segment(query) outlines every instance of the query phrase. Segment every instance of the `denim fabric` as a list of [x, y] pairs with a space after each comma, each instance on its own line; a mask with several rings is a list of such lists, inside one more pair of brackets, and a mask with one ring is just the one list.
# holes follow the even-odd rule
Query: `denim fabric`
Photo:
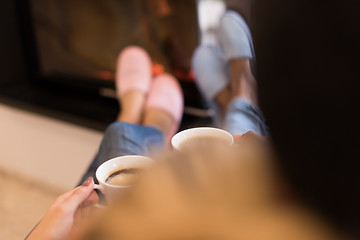
[[[164, 147], [164, 137], [160, 130], [155, 128], [121, 122], [115, 122], [108, 127], [105, 133], [98, 153], [81, 180], [79, 184], [81, 184], [87, 177], [92, 176], [96, 181], [95, 174], [96, 169], [104, 162], [115, 157], [127, 155], [141, 155], [148, 156], [162, 150]], [[224, 129], [228, 131], [232, 134], [241, 134], [252, 131], [260, 135], [267, 135], [267, 130], [262, 113], [257, 107], [252, 105], [246, 100], [241, 98], [236, 98], [229, 105], [226, 116], [224, 120]]]
[[233, 134], [243, 134], [249, 131], [252, 131], [256, 133], [261, 136], [268, 135], [268, 132], [262, 112], [259, 108], [251, 104], [247, 100], [240, 98], [235, 98], [229, 105], [227, 111], [224, 121], [224, 129]]
[[80, 185], [87, 177], [92, 176], [95, 180], [95, 172], [98, 166], [100, 166], [103, 162], [116, 157], [127, 155], [140, 155], [149, 156], [153, 152], [161, 151], [164, 146], [164, 137], [161, 131], [155, 128], [138, 125], [122, 122], [115, 122], [110, 125], [105, 132], [98, 153], [80, 182]]

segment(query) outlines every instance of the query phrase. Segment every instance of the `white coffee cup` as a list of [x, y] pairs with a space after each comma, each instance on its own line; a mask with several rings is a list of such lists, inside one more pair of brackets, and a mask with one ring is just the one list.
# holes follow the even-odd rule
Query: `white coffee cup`
[[215, 137], [223, 139], [225, 142], [229, 144], [229, 146], [233, 144], [234, 143], [234, 139], [232, 135], [228, 132], [224, 130], [216, 128], [208, 127], [199, 127], [197, 128], [193, 128], [182, 131], [173, 136], [171, 140], [171, 144], [174, 150], [181, 150], [180, 148], [181, 144], [185, 142], [187, 139], [195, 137]]
[[136, 155], [128, 155], [126, 156], [116, 157], [105, 162], [98, 167], [95, 174], [96, 177], [100, 184], [95, 184], [94, 189], [100, 190], [105, 197], [106, 201], [110, 203], [120, 197], [130, 186], [128, 185], [124, 186], [114, 185], [106, 183], [107, 177], [116, 172], [125, 169], [137, 168], [138, 169], [143, 169], [154, 163], [154, 161], [148, 157]]

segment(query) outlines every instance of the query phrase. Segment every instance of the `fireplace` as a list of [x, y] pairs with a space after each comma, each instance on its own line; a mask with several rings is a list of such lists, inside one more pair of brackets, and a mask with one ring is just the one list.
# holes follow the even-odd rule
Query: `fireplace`
[[166, 70], [176, 76], [184, 90], [186, 110], [183, 127], [189, 124], [209, 125], [211, 112], [200, 95], [193, 81], [190, 69], [191, 54], [200, 42], [200, 32], [197, 7], [198, 2], [191, 0], [134, 0], [130, 1], [110, 0], [97, 1], [93, 0], [3, 0], [0, 10], [2, 18], [0, 28], [2, 34], [1, 45], [1, 70], [3, 77], [0, 81], [0, 98], [1, 102], [92, 128], [102, 130], [115, 119], [119, 109], [118, 103], [115, 97], [114, 74], [117, 55], [125, 46], [133, 44], [144, 47], [155, 61], [163, 65]]

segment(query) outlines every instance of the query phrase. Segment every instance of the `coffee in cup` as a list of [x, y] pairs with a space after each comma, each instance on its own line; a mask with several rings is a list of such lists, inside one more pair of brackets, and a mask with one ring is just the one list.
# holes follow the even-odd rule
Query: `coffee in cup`
[[106, 177], [105, 182], [106, 183], [111, 185], [120, 186], [128, 186], [132, 184], [137, 178], [138, 174], [143, 170], [139, 168], [127, 168], [125, 169], [115, 170], [114, 172], [109, 174], [110, 175]]
[[95, 174], [99, 184], [95, 184], [94, 189], [99, 189], [104, 196], [106, 200], [110, 203], [121, 196], [136, 180], [139, 174], [152, 164], [155, 162], [148, 157], [135, 155], [128, 155], [126, 156], [116, 157], [105, 162], [98, 167]]

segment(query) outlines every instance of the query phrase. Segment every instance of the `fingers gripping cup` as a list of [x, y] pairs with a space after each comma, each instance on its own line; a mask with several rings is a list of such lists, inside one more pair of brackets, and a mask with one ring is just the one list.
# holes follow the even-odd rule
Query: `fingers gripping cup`
[[138, 174], [139, 174], [147, 167], [154, 163], [154, 161], [148, 157], [135, 155], [128, 155], [114, 158], [107, 161], [100, 165], [96, 171], [96, 177], [99, 182], [99, 184], [94, 185], [94, 189], [99, 189], [104, 196], [107, 202], [109, 203], [113, 202], [123, 194], [132, 184], [136, 179]]
[[197, 148], [205, 146], [214, 145], [219, 145], [223, 144], [229, 146], [233, 144], [234, 140], [233, 136], [229, 133], [221, 129], [208, 127], [200, 127], [198, 128], [193, 128], [182, 131], [178, 133], [172, 138], [171, 142], [173, 149], [181, 151], [192, 148]]

